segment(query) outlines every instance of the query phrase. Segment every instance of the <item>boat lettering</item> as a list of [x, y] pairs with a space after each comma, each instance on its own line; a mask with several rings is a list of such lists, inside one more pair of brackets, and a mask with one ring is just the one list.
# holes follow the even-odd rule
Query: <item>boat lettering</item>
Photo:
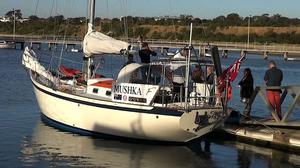
[[117, 93], [125, 94], [138, 95], [142, 95], [141, 88], [132, 86], [128, 86], [124, 85], [126, 86], [119, 85], [115, 85], [114, 88], [114, 92]]
[[147, 103], [147, 99], [143, 98], [133, 97], [130, 96], [128, 100], [132, 102], [138, 102], [143, 103]]

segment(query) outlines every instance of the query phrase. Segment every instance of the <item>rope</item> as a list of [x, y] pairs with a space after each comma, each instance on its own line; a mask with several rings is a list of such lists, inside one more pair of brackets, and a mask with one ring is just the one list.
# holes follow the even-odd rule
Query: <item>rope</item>
[[274, 134], [282, 134], [282, 132], [280, 130], [276, 129], [273, 128], [265, 124], [264, 123], [250, 117], [242, 113], [239, 114], [242, 115], [242, 116], [251, 120], [254, 121], [254, 122], [259, 124], [265, 127], [269, 130], [272, 130], [270, 131]]
[[[75, 61], [70, 59], [65, 58], [61, 58], [63, 60], [66, 60], [68, 62], [80, 65], [82, 65], [82, 62]], [[51, 55], [46, 52], [38, 52], [37, 55], [42, 55], [51, 57]], [[53, 58], [60, 58], [59, 56], [53, 56]]]
[[[273, 128], [269, 126], [258, 120], [254, 119], [249, 116], [246, 115], [242, 113], [240, 113], [240, 115], [248, 119], [251, 119], [249, 120], [255, 122], [260, 125], [261, 125], [270, 130], [272, 130], [270, 131], [274, 134], [282, 134], [282, 132], [280, 130], [276, 129]], [[240, 106], [237, 104], [233, 104], [233, 106]], [[239, 130], [238, 128], [237, 130]]]

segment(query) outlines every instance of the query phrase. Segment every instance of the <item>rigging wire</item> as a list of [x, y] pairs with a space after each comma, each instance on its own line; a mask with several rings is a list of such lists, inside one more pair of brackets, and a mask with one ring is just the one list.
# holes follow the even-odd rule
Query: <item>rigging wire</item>
[[[67, 30], [69, 25], [69, 21], [67, 18], [65, 21], [64, 31], [63, 42], [61, 48], [60, 54], [59, 67], [61, 64], [61, 59], [63, 55], [63, 52], [66, 40]], [[67, 1], [65, 1], [65, 7], [64, 11], [68, 11], [67, 8], [69, 5], [67, 5]]]
[[36, 6], [34, 14], [36, 16], [38, 8], [39, 2], [39, 0], [37, 0]]
[[[107, 0], [106, 3], [106, 18], [110, 18], [111, 17], [109, 8], [110, 4], [109, 5], [109, 0]], [[112, 20], [109, 24], [109, 32], [112, 32]]]
[[[54, 50], [52, 50], [51, 54], [52, 56], [49, 61], [48, 68], [48, 70], [52, 69], [53, 58], [54, 54]], [[55, 0], [52, 0], [51, 10], [50, 11], [49, 18], [53, 16], [52, 15], [54, 10], [55, 3]], [[54, 39], [52, 40], [55, 40], [55, 30], [56, 24], [54, 19], [54, 30], [53, 28], [54, 33], [53, 31], [54, 35], [53, 37]], [[48, 47], [51, 47], [51, 43], [49, 43], [50, 46]]]
[[125, 1], [125, 36], [127, 37], [125, 37], [128, 41], [129, 36], [128, 31], [128, 1], [127, 0], [123, 0]]
[[[39, 0], [37, 0], [34, 14], [36, 17], [37, 13], [37, 12], [39, 4]], [[32, 46], [33, 36], [32, 38], [32, 35], [30, 40], [31, 48]]]
[[[170, 19], [172, 20], [173, 29], [174, 29], [175, 40], [177, 40], [177, 35], [176, 28], [174, 20], [174, 18]], [[172, 4], [171, 0], [169, 0], [169, 13], [171, 14], [173, 11]]]
[[124, 31], [125, 40], [126, 38], [128, 41], [128, 28], [127, 15], [128, 17], [127, 8], [127, 0], [123, 0], [122, 2], [121, 0], [121, 8], [123, 11], [124, 15], [122, 19], [123, 19]]

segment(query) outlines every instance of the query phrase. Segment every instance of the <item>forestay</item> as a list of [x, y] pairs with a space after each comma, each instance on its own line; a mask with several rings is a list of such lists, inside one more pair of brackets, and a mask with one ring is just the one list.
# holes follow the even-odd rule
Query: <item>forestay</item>
[[83, 45], [83, 50], [86, 56], [86, 57], [90, 57], [96, 54], [120, 54], [120, 51], [125, 50], [127, 49], [129, 45], [128, 43], [123, 41], [117, 40], [102, 33], [95, 31], [89, 31], [84, 38]]

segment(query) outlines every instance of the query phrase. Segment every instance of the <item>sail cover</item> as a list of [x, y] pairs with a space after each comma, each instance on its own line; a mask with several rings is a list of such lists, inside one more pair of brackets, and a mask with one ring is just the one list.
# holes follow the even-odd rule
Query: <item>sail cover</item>
[[35, 52], [27, 47], [26, 47], [24, 52], [23, 55], [22, 60], [22, 64], [27, 68], [35, 72], [49, 80], [55, 83], [56, 82], [56, 78], [47, 70], [45, 68], [43, 65], [41, 65], [37, 59], [37, 56]]
[[86, 56], [87, 57], [91, 57], [92, 55], [99, 54], [120, 54], [121, 51], [127, 49], [129, 45], [128, 43], [123, 41], [117, 40], [102, 33], [94, 31], [91, 31], [86, 34], [86, 35], [83, 42], [83, 50]]

